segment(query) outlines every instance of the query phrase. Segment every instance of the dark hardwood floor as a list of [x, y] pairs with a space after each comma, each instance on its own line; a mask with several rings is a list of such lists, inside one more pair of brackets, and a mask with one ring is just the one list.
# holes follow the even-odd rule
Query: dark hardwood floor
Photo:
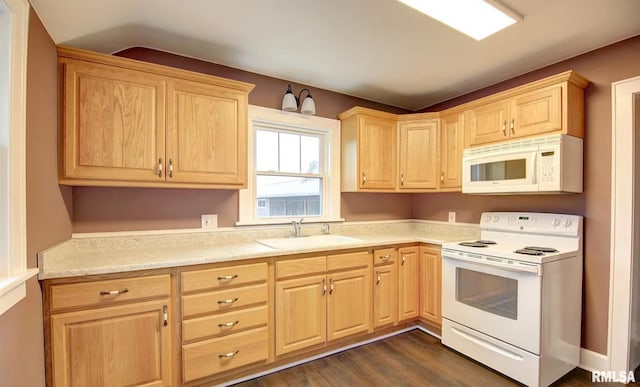
[[[238, 386], [254, 387], [271, 386], [398, 386], [519, 386], [520, 384], [442, 345], [439, 340], [417, 329], [412, 331], [313, 361], [239, 384]], [[572, 387], [597, 385], [591, 382], [591, 373], [580, 369], [576, 369], [552, 385]], [[623, 385], [612, 383], [596, 383], [600, 385]], [[640, 386], [640, 383], [634, 383], [633, 386]]]

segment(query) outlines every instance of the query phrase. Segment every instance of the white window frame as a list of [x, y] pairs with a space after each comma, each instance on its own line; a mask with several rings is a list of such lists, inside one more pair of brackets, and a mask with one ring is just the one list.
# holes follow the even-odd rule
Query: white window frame
[[325, 152], [321, 154], [321, 163], [324, 162], [325, 171], [322, 186], [322, 201], [323, 215], [305, 218], [305, 222], [330, 222], [345, 221], [340, 216], [340, 124], [339, 120], [301, 114], [263, 107], [249, 105], [248, 116], [248, 165], [247, 188], [239, 191], [239, 220], [235, 225], [287, 224], [294, 220], [298, 220], [301, 216], [258, 218], [256, 212], [256, 183], [255, 138], [256, 130], [260, 127], [282, 128], [284, 130], [299, 130], [305, 132], [317, 133], [323, 135], [325, 144], [324, 148]]
[[29, 3], [25, 0], [0, 0], [0, 50], [3, 54], [4, 61], [0, 60], [0, 144], [8, 151], [0, 157], [0, 208], [0, 315], [6, 311], [26, 296], [26, 281], [38, 273], [38, 269], [27, 269], [26, 227], [26, 92]]

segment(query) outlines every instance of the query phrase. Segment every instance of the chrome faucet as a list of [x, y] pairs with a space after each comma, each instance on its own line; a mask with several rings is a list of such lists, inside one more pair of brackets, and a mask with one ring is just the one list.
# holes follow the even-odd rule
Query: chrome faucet
[[330, 233], [330, 225], [329, 223], [325, 223], [324, 225], [323, 223], [323, 228], [322, 230], [324, 234], [329, 235]]
[[295, 237], [300, 237], [301, 235], [301, 225], [304, 219], [305, 218], [301, 218], [299, 221], [292, 221], [292, 222], [294, 229], [294, 233]]

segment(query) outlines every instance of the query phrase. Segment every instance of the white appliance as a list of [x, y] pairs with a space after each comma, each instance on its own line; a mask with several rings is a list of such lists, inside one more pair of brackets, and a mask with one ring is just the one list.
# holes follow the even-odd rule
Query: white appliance
[[477, 194], [540, 193], [583, 192], [583, 150], [582, 139], [562, 134], [555, 134], [546, 136], [511, 141], [467, 149], [463, 150], [463, 173], [462, 192]]
[[445, 243], [442, 247], [442, 343], [528, 386], [547, 386], [577, 366], [580, 358], [582, 283], [582, 249], [583, 221], [581, 216], [537, 213], [491, 212], [481, 214], [481, 237], [479, 241]]

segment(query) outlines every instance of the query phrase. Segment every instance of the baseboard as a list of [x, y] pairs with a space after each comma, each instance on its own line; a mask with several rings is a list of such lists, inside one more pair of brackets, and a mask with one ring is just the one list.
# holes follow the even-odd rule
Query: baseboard
[[598, 371], [609, 370], [610, 364], [608, 356], [598, 353], [581, 347], [580, 354], [580, 362], [579, 367], [587, 371]]

